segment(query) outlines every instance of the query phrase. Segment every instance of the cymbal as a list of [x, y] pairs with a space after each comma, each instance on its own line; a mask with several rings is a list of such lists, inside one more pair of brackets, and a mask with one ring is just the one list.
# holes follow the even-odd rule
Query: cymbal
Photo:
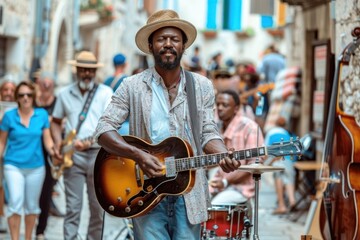
[[238, 170], [243, 171], [252, 172], [250, 173], [257, 174], [261, 174], [265, 172], [283, 171], [285, 169], [281, 167], [277, 167], [264, 165], [260, 163], [252, 163], [254, 164], [245, 165], [241, 165], [238, 169]]

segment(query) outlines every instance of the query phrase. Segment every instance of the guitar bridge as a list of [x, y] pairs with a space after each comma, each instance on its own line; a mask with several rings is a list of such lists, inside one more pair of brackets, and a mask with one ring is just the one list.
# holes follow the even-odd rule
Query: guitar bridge
[[163, 160], [165, 160], [166, 173], [166, 177], [172, 177], [176, 176], [176, 164], [175, 159], [172, 155], [172, 157], [167, 157]]

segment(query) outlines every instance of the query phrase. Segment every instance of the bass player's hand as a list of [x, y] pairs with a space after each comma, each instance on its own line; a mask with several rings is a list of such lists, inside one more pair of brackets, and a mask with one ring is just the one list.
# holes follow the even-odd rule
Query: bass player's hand
[[74, 148], [78, 151], [84, 151], [90, 148], [91, 147], [93, 142], [90, 140], [74, 140]]
[[55, 146], [51, 149], [53, 150], [50, 152], [51, 159], [52, 161], [55, 166], [60, 165], [64, 162], [62, 154], [61, 155], [59, 148], [60, 150], [61, 146]]
[[58, 166], [64, 163], [64, 159], [62, 158], [60, 158], [55, 156], [51, 156], [51, 159], [54, 166]]

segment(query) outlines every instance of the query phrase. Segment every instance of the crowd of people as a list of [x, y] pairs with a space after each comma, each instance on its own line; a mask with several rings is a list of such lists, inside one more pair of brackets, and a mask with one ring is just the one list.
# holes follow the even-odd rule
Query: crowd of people
[[[96, 80], [96, 72], [102, 65], [91, 51], [80, 51], [69, 64], [75, 69], [73, 83], [60, 89], [57, 95], [54, 94], [55, 76], [43, 69], [39, 71], [35, 81], [23, 81], [18, 84], [3, 79], [0, 89], [1, 97], [0, 152], [3, 175], [0, 180], [0, 224], [4, 218], [4, 199], [6, 199], [6, 216], [11, 238], [15, 240], [19, 239], [21, 216], [25, 215], [25, 240], [31, 240], [36, 224], [36, 240], [45, 239], [45, 229], [50, 210], [53, 205], [52, 198], [56, 181], [53, 177], [52, 170], [54, 166], [62, 168], [65, 191], [66, 211], [64, 215], [64, 239], [77, 239], [84, 188], [86, 184], [90, 213], [87, 239], [101, 240], [104, 212], [96, 198], [94, 183], [94, 166], [100, 147], [112, 154], [134, 160], [149, 179], [163, 176], [164, 161], [126, 142], [122, 136], [130, 134], [155, 145], [172, 136], [176, 136], [188, 142], [196, 155], [227, 153], [214, 169], [196, 169], [196, 179], [191, 190], [178, 196], [165, 196], [157, 206], [146, 214], [132, 219], [135, 239], [199, 239], [202, 223], [208, 221], [208, 210], [212, 205], [249, 203], [254, 196], [254, 182], [251, 174], [243, 171], [236, 171], [241, 165], [252, 164], [256, 158], [237, 161], [233, 155], [234, 150], [255, 148], [278, 141], [272, 134], [287, 138], [295, 129], [286, 129], [288, 119], [278, 114], [277, 131], [265, 131], [267, 115], [271, 112], [271, 91], [276, 83], [276, 75], [285, 69], [285, 59], [272, 45], [265, 51], [262, 63], [258, 67], [248, 62], [235, 63], [230, 61], [223, 63], [223, 53], [217, 53], [206, 66], [202, 60], [200, 47], [196, 46], [190, 60], [186, 61], [181, 57], [196, 39], [197, 31], [191, 23], [181, 19], [173, 10], [161, 10], [150, 16], [146, 25], [137, 32], [135, 40], [139, 49], [154, 58], [154, 66], [147, 69], [135, 69], [130, 75], [126, 56], [120, 53], [113, 56], [114, 74], [100, 82]], [[284, 172], [276, 175], [276, 187], [279, 207], [274, 210], [274, 214], [284, 214], [295, 204], [294, 185], [294, 172], [291, 160], [279, 161], [275, 159], [270, 163], [287, 167]], [[63, 151], [64, 144], [71, 144], [73, 150], [70, 155]], [[282, 192], [285, 185], [289, 207], [285, 203]], [[64, 167], [66, 159], [71, 162], [71, 167]], [[262, 157], [259, 162], [268, 162]], [[75, 132], [74, 138], [68, 139]]]

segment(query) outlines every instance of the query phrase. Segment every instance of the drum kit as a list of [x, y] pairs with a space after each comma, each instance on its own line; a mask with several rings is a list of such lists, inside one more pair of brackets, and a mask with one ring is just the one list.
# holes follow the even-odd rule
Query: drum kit
[[[250, 235], [249, 229], [253, 226], [253, 240], [259, 240], [258, 229], [258, 217], [259, 195], [259, 182], [262, 174], [266, 172], [283, 171], [285, 168], [264, 165], [259, 162], [259, 157], [257, 157], [255, 163], [247, 165], [243, 165], [237, 170], [250, 172], [255, 182], [255, 195], [253, 224], [252, 225], [249, 216], [253, 210], [244, 203], [233, 205], [216, 205], [208, 209], [209, 219], [202, 226], [201, 240], [212, 240], [225, 239], [230, 240], [249, 239]], [[259, 97], [259, 101], [255, 111], [256, 116], [262, 116], [264, 104], [264, 96], [258, 92]], [[260, 127], [258, 127], [257, 140], [257, 147], [259, 144], [259, 137]]]
[[202, 240], [218, 240], [223, 239], [232, 240], [249, 239], [250, 235], [250, 227], [254, 226], [253, 237], [254, 240], [259, 239], [258, 232], [258, 214], [259, 192], [259, 181], [261, 178], [261, 174], [265, 172], [282, 171], [285, 169], [283, 168], [263, 165], [257, 161], [253, 164], [240, 166], [239, 171], [246, 171], [252, 173], [255, 183], [255, 192], [254, 215], [254, 224], [252, 225], [249, 217], [251, 209], [246, 203], [232, 204], [214, 205], [208, 209], [208, 213], [209, 217], [208, 221], [204, 222], [202, 226], [201, 237]]

